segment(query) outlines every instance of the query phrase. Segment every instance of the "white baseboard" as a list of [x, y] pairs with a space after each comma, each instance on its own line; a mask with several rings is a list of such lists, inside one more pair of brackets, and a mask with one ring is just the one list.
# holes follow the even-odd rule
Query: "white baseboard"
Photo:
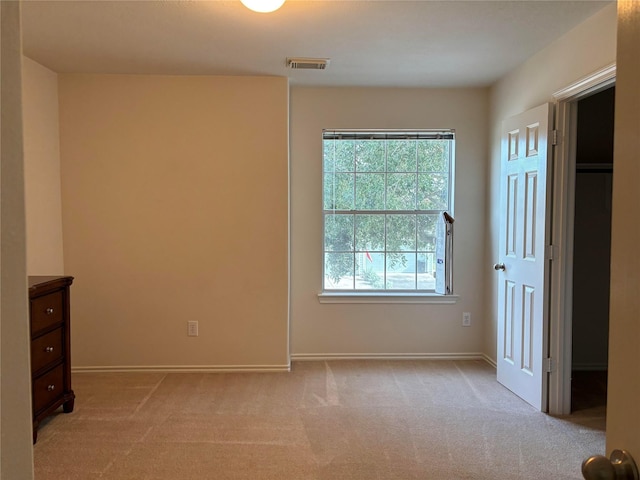
[[486, 356], [481, 353], [369, 353], [365, 354], [361, 353], [342, 353], [338, 354], [332, 353], [327, 353], [323, 354], [291, 354], [291, 361], [316, 361], [339, 360], [486, 360]]
[[482, 354], [483, 359], [488, 363], [495, 368], [497, 368], [497, 362], [486, 354]]
[[[203, 373], [226, 372], [291, 372], [291, 364], [284, 365], [159, 365], [141, 366], [137, 365], [95, 366], [72, 366], [72, 373], [114, 373], [137, 372], [172, 373]], [[297, 354], [291, 354], [291, 361], [319, 361], [342, 360], [446, 360], [452, 361], [461, 360], [479, 360], [487, 362], [495, 368], [495, 362], [484, 353], [476, 352], [469, 353], [353, 353]]]
[[133, 366], [122, 365], [114, 366], [76, 366], [71, 368], [73, 373], [107, 373], [130, 372], [150, 372], [173, 373], [184, 373], [231, 372], [289, 372], [291, 369], [290, 364], [285, 365], [167, 365]]

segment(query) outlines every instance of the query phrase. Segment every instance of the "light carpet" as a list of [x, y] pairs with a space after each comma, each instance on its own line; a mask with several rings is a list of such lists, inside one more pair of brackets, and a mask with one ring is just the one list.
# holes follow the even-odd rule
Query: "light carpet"
[[294, 362], [291, 373], [80, 373], [73, 376], [73, 387], [77, 397], [73, 414], [57, 414], [42, 423], [34, 450], [36, 480], [80, 479], [127, 480], [242, 480], [302, 480], [525, 479], [550, 480], [581, 479], [580, 464], [587, 456], [604, 453], [604, 407], [596, 407], [560, 419], [538, 412], [495, 381], [495, 370], [483, 361], [354, 360]]

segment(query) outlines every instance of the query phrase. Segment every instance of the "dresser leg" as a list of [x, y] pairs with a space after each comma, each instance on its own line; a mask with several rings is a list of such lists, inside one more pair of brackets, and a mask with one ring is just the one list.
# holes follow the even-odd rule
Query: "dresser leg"
[[74, 406], [74, 400], [76, 399], [71, 399], [69, 400], [63, 404], [63, 412], [65, 413], [69, 413], [73, 412]]

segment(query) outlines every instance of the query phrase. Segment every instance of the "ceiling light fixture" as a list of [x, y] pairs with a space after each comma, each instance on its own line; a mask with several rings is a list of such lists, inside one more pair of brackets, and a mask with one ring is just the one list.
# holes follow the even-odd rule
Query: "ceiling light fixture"
[[267, 13], [272, 12], [280, 8], [284, 4], [285, 0], [240, 0], [244, 5], [251, 10], [262, 13]]

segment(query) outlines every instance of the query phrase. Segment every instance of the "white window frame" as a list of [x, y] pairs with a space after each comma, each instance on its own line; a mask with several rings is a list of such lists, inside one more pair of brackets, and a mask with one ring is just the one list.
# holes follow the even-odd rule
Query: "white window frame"
[[[447, 293], [437, 293], [433, 290], [408, 289], [404, 290], [386, 289], [324, 289], [326, 261], [325, 256], [327, 252], [325, 242], [325, 217], [333, 213], [354, 214], [370, 214], [374, 212], [381, 214], [441, 214], [445, 211], [453, 216], [455, 179], [455, 130], [449, 129], [427, 130], [423, 129], [409, 130], [368, 130], [346, 129], [325, 129], [322, 133], [323, 162], [322, 195], [323, 240], [322, 245], [323, 250], [322, 259], [322, 291], [318, 295], [320, 303], [426, 303], [447, 304], [456, 303], [458, 296], [453, 294], [452, 285], [452, 276], [450, 270], [447, 276], [448, 284]], [[353, 209], [347, 210], [339, 210], [335, 208], [329, 210], [325, 209], [325, 190], [324, 141], [332, 137], [338, 137], [342, 139], [391, 139], [436, 139], [441, 138], [451, 140], [448, 170], [448, 208], [444, 210], [410, 210], [406, 211], [392, 210], [357, 210]], [[451, 268], [452, 251], [447, 251], [446, 260]], [[346, 173], [357, 174], [357, 169], [354, 165], [354, 170]], [[384, 174], [389, 172], [385, 165]], [[416, 167], [416, 174], [420, 173]]]

